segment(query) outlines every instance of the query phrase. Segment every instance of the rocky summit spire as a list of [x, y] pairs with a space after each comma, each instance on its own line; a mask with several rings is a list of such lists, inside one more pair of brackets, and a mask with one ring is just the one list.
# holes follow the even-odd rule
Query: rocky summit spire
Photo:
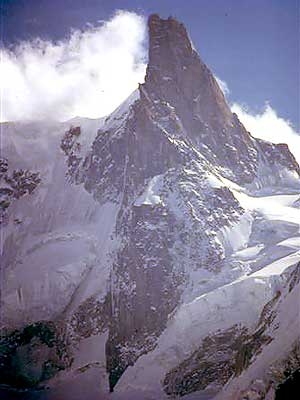
[[149, 36], [149, 72], [157, 67], [162, 70], [168, 67], [171, 61], [173, 61], [175, 55], [177, 59], [190, 57], [193, 53], [193, 49], [186, 30], [183, 24], [171, 17], [166, 20], [160, 18], [158, 15], [155, 14], [150, 16], [148, 20]]
[[[155, 126], [161, 126], [172, 135], [183, 138], [200, 148], [203, 155], [216, 165], [226, 168], [236, 181], [244, 183], [253, 181], [257, 174], [258, 160], [267, 158], [269, 163], [273, 164], [277, 153], [282, 155], [282, 150], [273, 145], [266, 151], [266, 145], [260, 141], [254, 139], [231, 111], [221, 90], [213, 74], [200, 58], [197, 52], [194, 48], [184, 25], [173, 18], [163, 19], [155, 14], [150, 16], [148, 21], [149, 35], [149, 60], [144, 84], [140, 88], [142, 102], [146, 105], [147, 113], [151, 110], [150, 115]], [[290, 152], [285, 152], [283, 164], [291, 169], [298, 168]]]
[[[222, 92], [209, 68], [203, 63], [191, 42], [184, 26], [174, 18], [162, 19], [157, 15], [151, 15], [148, 22], [149, 32], [149, 61], [144, 84], [141, 87], [141, 98], [148, 102], [150, 108], [155, 108], [154, 119], [164, 126], [168, 131], [188, 140], [200, 147], [202, 152], [208, 152], [205, 156], [211, 159], [212, 153], [216, 162], [228, 169], [234, 171], [235, 176], [242, 180], [252, 181], [254, 177], [257, 163], [257, 151], [254, 141], [235, 115], [231, 111]], [[172, 121], [176, 115], [178, 129], [170, 124], [167, 128], [165, 121]], [[170, 116], [166, 113], [165, 108], [170, 109]], [[244, 163], [239, 163], [242, 157]]]
[[232, 115], [223, 95], [212, 73], [202, 61], [190, 41], [189, 36], [183, 24], [171, 17], [167, 19], [162, 19], [157, 15], [151, 15], [148, 20], [149, 34], [149, 60], [145, 82], [145, 86], [148, 90], [149, 94], [169, 102], [175, 107], [185, 126], [189, 130], [191, 134], [199, 132], [206, 124], [214, 129], [224, 128], [232, 124]]

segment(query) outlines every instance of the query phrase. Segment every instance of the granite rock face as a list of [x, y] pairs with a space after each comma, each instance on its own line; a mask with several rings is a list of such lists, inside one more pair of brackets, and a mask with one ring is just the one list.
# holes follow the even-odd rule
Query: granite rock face
[[[133, 391], [143, 397], [159, 399], [167, 395], [185, 395], [215, 385], [219, 390], [233, 376], [249, 366], [252, 355], [256, 355], [269, 341], [268, 328], [274, 318], [267, 316], [279, 289], [293, 283], [284, 269], [279, 273], [273, 271], [271, 263], [282, 260], [287, 269], [294, 267], [298, 256], [289, 243], [278, 248], [278, 243], [291, 238], [299, 229], [299, 210], [292, 206], [299, 197], [299, 166], [286, 145], [276, 145], [254, 139], [231, 111], [213, 75], [194, 49], [184, 26], [173, 18], [165, 19], [153, 14], [149, 19], [149, 61], [144, 83], [116, 110], [104, 120], [96, 122], [77, 120], [55, 128], [58, 133], [47, 136], [46, 144], [35, 144], [45, 152], [34, 164], [40, 166], [40, 175], [22, 173], [33, 181], [13, 212], [26, 216], [26, 224], [15, 229], [10, 223], [4, 232], [5, 286], [2, 298], [4, 332], [44, 320], [55, 321], [64, 326], [64, 339], [69, 351], [74, 352], [74, 363], [64, 364], [63, 368], [88, 374], [91, 368], [97, 368], [104, 377], [100, 384], [103, 396], [114, 390], [129, 400]], [[93, 342], [93, 352], [101, 348], [101, 355], [86, 362], [84, 347]], [[278, 209], [275, 220], [268, 212], [269, 199], [261, 193], [284, 195], [270, 197]], [[7, 176], [7, 161], [0, 163], [0, 175]], [[7, 145], [8, 158], [17, 156]], [[271, 272], [254, 275], [265, 268]], [[32, 281], [26, 281], [25, 276], [32, 276]], [[256, 351], [249, 353], [249, 345]], [[39, 189], [40, 178], [44, 185]]]

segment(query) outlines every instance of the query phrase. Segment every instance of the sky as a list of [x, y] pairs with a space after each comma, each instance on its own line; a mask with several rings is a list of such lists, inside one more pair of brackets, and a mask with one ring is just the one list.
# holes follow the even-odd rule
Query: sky
[[172, 15], [184, 23], [202, 59], [222, 82], [228, 100], [243, 122], [247, 120], [254, 130], [260, 130], [270, 119], [274, 130], [274, 120], [279, 121], [278, 130], [282, 129], [282, 123], [294, 133], [300, 129], [300, 75], [299, 34], [300, 0], [135, 0], [1, 0], [1, 35], [2, 41], [1, 80], [2, 99], [1, 120], [31, 118], [52, 118], [64, 119], [77, 115], [96, 117], [109, 113], [124, 100], [143, 78], [147, 59], [147, 41], [145, 23], [147, 16], [154, 12], [164, 17]]

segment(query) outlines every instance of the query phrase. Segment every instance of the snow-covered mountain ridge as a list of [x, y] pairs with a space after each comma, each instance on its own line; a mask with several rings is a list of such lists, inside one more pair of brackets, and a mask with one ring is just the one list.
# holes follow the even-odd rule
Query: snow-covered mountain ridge
[[[26, 169], [39, 176], [39, 182], [31, 192], [13, 200], [5, 210], [5, 223], [2, 229], [2, 270], [1, 317], [4, 347], [15, 340], [11, 335], [13, 329], [23, 330], [40, 321], [39, 330], [34, 329], [26, 343], [23, 339], [6, 352], [3, 366], [22, 376], [26, 387], [47, 380], [53, 397], [78, 398], [88, 390], [88, 398], [159, 399], [175, 396], [205, 396], [209, 398], [241, 398], [254, 379], [264, 378], [257, 373], [288, 357], [299, 338], [297, 330], [297, 310], [291, 308], [290, 303], [297, 300], [299, 291], [300, 233], [300, 168], [286, 145], [277, 145], [254, 139], [230, 110], [212, 74], [193, 48], [184, 26], [172, 18], [164, 20], [155, 15], [149, 18], [149, 61], [145, 81], [113, 114], [100, 121], [78, 120], [63, 124], [6, 124], [1, 156], [13, 170]], [[49, 345], [43, 330], [50, 331], [54, 338], [56, 353], [44, 351], [37, 363], [34, 349]], [[282, 336], [281, 316], [290, 316], [282, 324], [294, 324], [287, 339]], [[7, 375], [3, 383], [16, 384]], [[274, 386], [264, 377], [267, 390]], [[276, 358], [268, 357], [271, 347]]]

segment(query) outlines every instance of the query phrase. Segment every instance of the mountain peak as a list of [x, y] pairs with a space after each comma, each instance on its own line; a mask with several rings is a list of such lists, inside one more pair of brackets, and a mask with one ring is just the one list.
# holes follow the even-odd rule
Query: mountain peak
[[[155, 76], [155, 70], [163, 77], [162, 72], [171, 72], [170, 68], [171, 64], [176, 67], [180, 61], [192, 57], [193, 49], [187, 32], [183, 24], [172, 17], [165, 19], [160, 18], [157, 14], [153, 14], [148, 18], [149, 42], [149, 60], [146, 78], [151, 80], [153, 73]], [[176, 72], [175, 68], [172, 72]]]
[[[214, 77], [193, 48], [184, 26], [172, 18], [164, 20], [154, 15], [149, 20], [150, 42], [150, 60], [145, 83], [108, 117], [97, 122], [84, 119], [65, 122], [50, 129], [47, 124], [5, 124], [0, 163], [0, 223], [2, 216], [1, 247], [1, 275], [4, 284], [1, 292], [0, 399], [3, 385], [13, 385], [15, 389], [33, 389], [51, 379], [51, 389], [40, 393], [43, 398], [73, 400], [76, 393], [87, 393], [86, 398], [111, 398], [107, 392], [115, 390], [117, 398], [165, 399], [192, 394], [197, 399], [205, 393], [224, 399], [268, 396], [279, 378], [273, 377], [274, 365], [278, 377], [291, 370], [291, 360], [300, 359], [292, 346], [299, 338], [297, 307], [300, 285], [299, 226], [300, 169], [286, 145], [275, 145], [252, 138], [231, 112]], [[250, 375], [251, 387], [234, 394], [240, 384], [247, 387]], [[278, 369], [288, 350], [290, 354], [283, 369]], [[67, 128], [59, 148], [58, 141]], [[224, 385], [224, 393], [216, 393]]]
[[[262, 145], [259, 141], [255, 141], [240, 122], [236, 115], [232, 113], [223, 93], [218, 84], [213, 74], [202, 60], [192, 44], [185, 26], [172, 17], [164, 19], [155, 14], [150, 16], [148, 21], [149, 35], [149, 60], [144, 84], [140, 86], [140, 93], [142, 101], [154, 122], [160, 124], [173, 135], [179, 136], [199, 147], [206, 157], [214, 163], [218, 163], [229, 170], [243, 182], [252, 182], [256, 174], [259, 155]], [[270, 159], [271, 164], [275, 147], [271, 145], [272, 149], [271, 154], [265, 156]], [[295, 168], [293, 163], [288, 163], [291, 168]], [[176, 124], [172, 123], [176, 118]]]
[[[188, 34], [184, 25], [172, 17], [165, 19], [160, 18], [157, 14], [153, 14], [148, 18], [149, 40], [149, 64], [154, 65], [160, 61], [161, 52], [164, 52], [165, 56], [174, 57], [173, 55], [185, 57], [192, 55], [193, 49]], [[165, 60], [168, 57], [164, 57]]]
[[[157, 98], [166, 101], [174, 106], [180, 115], [182, 110], [189, 111], [181, 115], [182, 122], [189, 131], [195, 133], [200, 131], [199, 122], [201, 126], [208, 125], [215, 130], [222, 128], [227, 125], [231, 125], [233, 117], [222, 92], [217, 83], [212, 73], [202, 61], [194, 48], [184, 25], [172, 17], [164, 20], [155, 14], [150, 16], [148, 21], [149, 33], [149, 61], [145, 81], [145, 87], [150, 97]], [[199, 121], [195, 127], [195, 119]]]

